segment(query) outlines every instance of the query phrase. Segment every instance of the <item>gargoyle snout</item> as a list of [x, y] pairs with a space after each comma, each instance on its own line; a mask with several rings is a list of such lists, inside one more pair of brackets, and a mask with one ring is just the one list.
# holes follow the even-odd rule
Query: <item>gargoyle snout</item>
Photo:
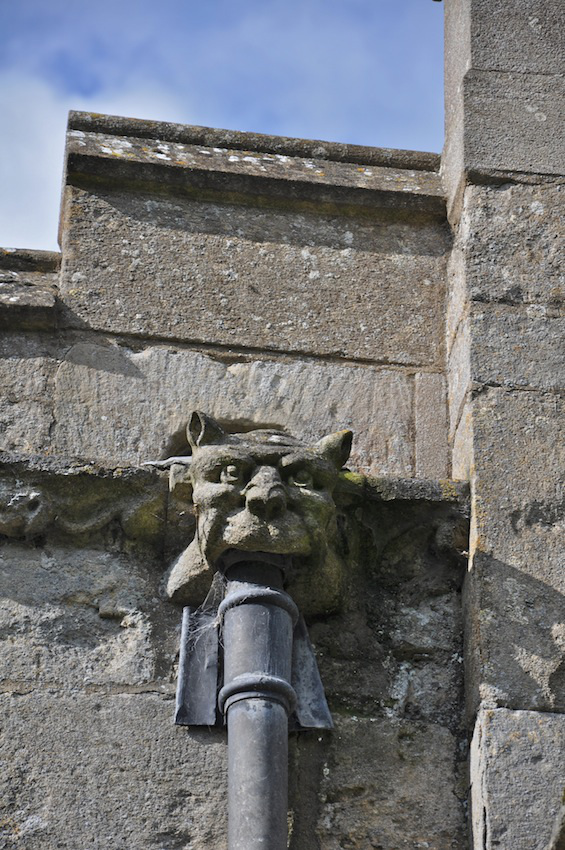
[[270, 466], [261, 466], [253, 476], [245, 490], [246, 504], [250, 512], [262, 519], [268, 520], [279, 516], [286, 510], [287, 502], [284, 487], [280, 476], [277, 470]]

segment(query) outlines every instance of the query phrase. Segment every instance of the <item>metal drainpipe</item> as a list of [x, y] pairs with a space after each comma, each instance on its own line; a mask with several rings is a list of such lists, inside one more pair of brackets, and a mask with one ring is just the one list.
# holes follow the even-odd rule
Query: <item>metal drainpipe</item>
[[280, 567], [276, 563], [277, 556], [265, 555], [266, 561], [242, 560], [225, 568], [228, 591], [218, 611], [223, 622], [224, 669], [223, 685], [218, 698], [219, 710], [227, 716], [228, 742], [228, 850], [287, 850], [288, 766], [288, 720], [297, 699], [291, 681], [293, 630], [298, 618], [297, 606], [282, 588], [285, 559], [280, 557]]

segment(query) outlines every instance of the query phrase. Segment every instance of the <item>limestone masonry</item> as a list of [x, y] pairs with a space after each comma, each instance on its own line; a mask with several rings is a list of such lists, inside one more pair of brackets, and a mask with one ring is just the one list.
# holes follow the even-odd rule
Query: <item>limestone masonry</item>
[[[186, 429], [193, 411], [204, 411], [228, 436], [260, 429], [288, 434], [307, 446], [346, 428], [354, 434], [348, 466], [332, 482], [330, 557], [289, 589], [304, 614], [335, 728], [290, 733], [288, 820], [289, 850], [563, 850], [565, 843], [565, 532], [563, 403], [565, 382], [563, 254], [563, 5], [553, 0], [446, 0], [446, 139], [443, 155], [290, 139], [81, 113], [69, 115], [60, 227], [61, 253], [0, 249], [0, 541], [0, 699], [1, 705], [0, 849], [227, 850], [226, 731], [173, 725], [182, 606], [166, 593], [165, 576], [197, 537], [192, 487], [181, 466], [191, 451]], [[211, 577], [194, 590], [201, 602]]]

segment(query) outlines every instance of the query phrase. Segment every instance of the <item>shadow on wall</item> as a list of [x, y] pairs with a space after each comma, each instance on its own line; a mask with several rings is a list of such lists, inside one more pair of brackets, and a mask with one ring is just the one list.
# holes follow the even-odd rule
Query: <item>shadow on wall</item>
[[472, 718], [480, 699], [484, 706], [556, 712], [565, 712], [565, 597], [552, 586], [482, 552], [477, 552], [474, 557], [473, 570], [468, 576], [464, 596], [466, 630], [469, 714]]
[[[270, 204], [262, 208], [256, 195], [251, 196], [251, 203], [229, 203], [198, 198], [189, 200], [177, 195], [156, 194], [150, 197], [125, 190], [115, 191], [96, 187], [96, 196], [108, 209], [108, 220], [130, 219], [153, 230], [157, 229], [223, 237], [233, 240], [234, 245], [241, 240], [260, 243], [275, 243], [306, 247], [315, 246], [390, 254], [410, 254], [440, 257], [447, 253], [451, 246], [449, 230], [438, 220], [424, 214], [420, 216], [392, 210], [370, 210], [364, 214], [347, 215], [345, 209], [335, 208], [326, 216], [318, 204], [312, 213], [292, 209], [278, 210]], [[104, 216], [97, 219], [97, 226], [104, 227]]]

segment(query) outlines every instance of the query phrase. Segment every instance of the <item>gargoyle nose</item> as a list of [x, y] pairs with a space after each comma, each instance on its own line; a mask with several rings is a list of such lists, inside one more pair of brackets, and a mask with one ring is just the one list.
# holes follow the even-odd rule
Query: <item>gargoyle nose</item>
[[245, 490], [246, 504], [250, 512], [263, 519], [271, 519], [281, 515], [286, 509], [287, 504], [285, 491], [279, 473], [275, 468], [268, 466], [263, 466], [258, 469]]

